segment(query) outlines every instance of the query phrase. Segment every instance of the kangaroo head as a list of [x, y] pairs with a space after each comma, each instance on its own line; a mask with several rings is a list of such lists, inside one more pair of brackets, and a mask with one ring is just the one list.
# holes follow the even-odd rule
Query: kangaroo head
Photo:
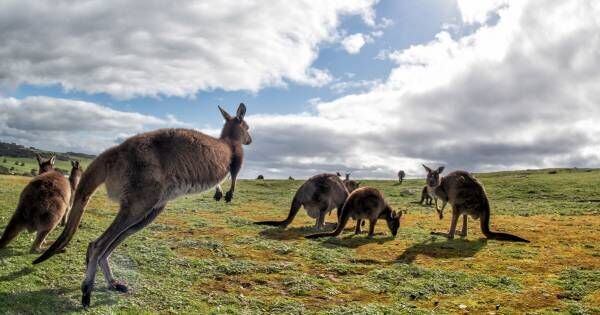
[[396, 236], [400, 226], [400, 221], [402, 214], [401, 210], [397, 212], [393, 210], [388, 206], [388, 210], [385, 218], [389, 229], [394, 237]]
[[71, 174], [75, 174], [79, 177], [80, 177], [83, 171], [81, 166], [79, 162], [80, 161], [74, 160], [76, 161], [71, 161], [71, 162], [72, 167]]
[[443, 171], [445, 167], [444, 166], [440, 166], [437, 170], [433, 170], [423, 164], [422, 166], [424, 167], [427, 172], [427, 176], [426, 181], [427, 185], [431, 187], [435, 187], [439, 185], [440, 183], [440, 175]]
[[51, 171], [55, 168], [54, 167], [56, 156], [52, 155], [50, 159], [46, 160], [42, 158], [39, 154], [36, 153], [36, 158], [38, 162], [39, 168], [38, 174], [41, 174], [46, 172]]
[[360, 183], [359, 181], [351, 180], [345, 180], [343, 181], [344, 185], [348, 191], [349, 192], [351, 192], [359, 188]]
[[235, 117], [233, 117], [222, 108], [219, 105], [218, 107], [225, 120], [225, 124], [223, 127], [221, 135], [221, 139], [229, 139], [238, 142], [245, 145], [249, 145], [252, 141], [251, 137], [249, 133], [249, 128], [248, 124], [244, 121], [244, 117], [246, 112], [246, 106], [242, 103], [240, 103]]

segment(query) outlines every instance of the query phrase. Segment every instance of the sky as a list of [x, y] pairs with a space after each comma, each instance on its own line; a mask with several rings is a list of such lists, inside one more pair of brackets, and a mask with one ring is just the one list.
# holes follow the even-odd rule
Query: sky
[[217, 136], [223, 123], [217, 104], [234, 113], [240, 101], [245, 103], [253, 143], [246, 149], [241, 178], [253, 178], [262, 173], [266, 178], [305, 178], [321, 172], [351, 172], [356, 178], [394, 178], [400, 168], [410, 177], [424, 177], [423, 164], [476, 172], [555, 167], [600, 167], [600, 2], [591, 0], [379, 0], [292, 0], [288, 1], [230, 0], [184, 1], [58, 1], [10, 0], [0, 2], [0, 140], [55, 151], [70, 151], [97, 154], [135, 134], [159, 128], [192, 128]]

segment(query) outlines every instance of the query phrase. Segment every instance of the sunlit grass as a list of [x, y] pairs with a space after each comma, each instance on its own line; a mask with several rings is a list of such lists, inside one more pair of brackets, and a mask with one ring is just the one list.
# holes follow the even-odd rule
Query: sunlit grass
[[[363, 185], [372, 186], [381, 190], [394, 209], [406, 209], [398, 236], [392, 239], [384, 222], [378, 223], [375, 237], [354, 236], [351, 225], [340, 237], [309, 241], [302, 237], [311, 232], [314, 222], [302, 210], [292, 225], [285, 229], [252, 225], [254, 220], [281, 219], [287, 215], [291, 198], [302, 181], [240, 181], [233, 204], [218, 203], [211, 199], [212, 193], [185, 196], [169, 204], [167, 210], [149, 227], [131, 237], [115, 251], [111, 259], [114, 275], [129, 284], [132, 292], [124, 295], [108, 291], [99, 271], [89, 314], [121, 313], [254, 313], [385, 314], [420, 314], [461, 312], [460, 304], [472, 313], [565, 313], [588, 314], [600, 312], [600, 232], [600, 171], [561, 170], [551, 175], [548, 171], [483, 174], [478, 176], [485, 185], [492, 202], [492, 229], [513, 233], [531, 240], [530, 244], [489, 241], [482, 238], [478, 221], [470, 221], [469, 238], [449, 241], [429, 234], [431, 230], [446, 231], [449, 225], [449, 215], [440, 221], [431, 208], [417, 204], [423, 180], [409, 180], [400, 185], [392, 181], [362, 181]], [[82, 311], [79, 304], [87, 243], [100, 235], [115, 215], [118, 205], [108, 201], [102, 187], [92, 199], [79, 230], [66, 252], [40, 265], [33, 266], [29, 263], [37, 256], [27, 254], [34, 235], [23, 233], [6, 249], [0, 251], [0, 313], [76, 313]], [[16, 205], [20, 191], [30, 178], [0, 175], [0, 230], [4, 228]], [[49, 238], [54, 240], [60, 231], [54, 231]], [[336, 219], [334, 214], [326, 219], [331, 223]]]

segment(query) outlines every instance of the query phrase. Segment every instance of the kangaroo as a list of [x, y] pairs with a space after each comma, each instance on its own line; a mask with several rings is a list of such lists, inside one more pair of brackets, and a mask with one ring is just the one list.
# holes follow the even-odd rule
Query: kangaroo
[[345, 202], [338, 220], [338, 224], [335, 230], [331, 232], [308, 235], [305, 237], [311, 239], [330, 236], [339, 236], [347, 224], [350, 217], [356, 220], [355, 234], [360, 234], [362, 224], [365, 219], [369, 219], [370, 223], [369, 228], [369, 237], [373, 237], [376, 223], [379, 218], [384, 218], [393, 236], [395, 237], [400, 225], [401, 212], [398, 213], [391, 208], [384, 199], [382, 195], [377, 189], [369, 187], [365, 187], [355, 190], [350, 194]]
[[249, 145], [252, 140], [248, 132], [249, 128], [244, 119], [246, 108], [242, 102], [237, 109], [237, 114], [234, 118], [219, 106], [225, 121], [220, 138], [215, 138], [191, 129], [161, 129], [133, 136], [122, 143], [103, 152], [92, 162], [84, 173], [76, 192], [73, 207], [69, 216], [66, 227], [57, 240], [38, 258], [32, 263], [36, 264], [45, 261], [67, 246], [78, 228], [86, 206], [94, 192], [100, 184], [105, 183], [108, 197], [120, 203], [120, 208], [113, 222], [101, 236], [89, 244], [86, 257], [86, 274], [82, 286], [82, 306], [89, 307], [97, 268], [99, 265], [110, 290], [128, 293], [128, 286], [114, 279], [108, 261], [114, 249], [128, 237], [147, 226], [163, 211], [168, 201], [185, 194], [207, 190], [223, 181], [229, 172], [231, 176], [231, 186], [225, 197], [225, 201], [231, 201], [234, 194], [236, 179], [242, 165], [243, 155], [243, 145]]
[[359, 187], [360, 183], [359, 181], [351, 180], [350, 177], [351, 173], [346, 173], [343, 182], [349, 193], [353, 191]]
[[32, 253], [37, 253], [41, 252], [41, 247], [44, 243], [47, 236], [56, 226], [65, 215], [72, 199], [73, 192], [82, 173], [78, 162], [72, 162], [72, 170], [68, 181], [60, 172], [52, 170], [46, 171], [32, 179], [30, 183], [25, 187], [20, 196], [18, 205], [0, 240], [0, 248], [4, 248], [11, 241], [22, 231], [26, 229], [30, 232], [37, 231], [36, 237], [30, 251]]
[[491, 231], [489, 226], [490, 222], [490, 208], [488, 199], [483, 185], [469, 173], [465, 171], [455, 171], [441, 178], [440, 173], [445, 169], [442, 166], [435, 171], [424, 165], [422, 166], [428, 171], [427, 180], [427, 185], [442, 202], [442, 208], [438, 210], [436, 201], [436, 208], [441, 219], [444, 208], [448, 202], [452, 207], [452, 219], [449, 233], [431, 232], [435, 235], [443, 235], [453, 240], [456, 230], [456, 226], [460, 215], [463, 215], [463, 222], [462, 231], [459, 235], [467, 237], [467, 215], [469, 215], [474, 219], [480, 219], [480, 224], [482, 232], [487, 238], [491, 239], [524, 242], [530, 242], [520, 237], [510, 234]]
[[316, 218], [315, 229], [319, 230], [324, 227], [325, 220], [325, 216], [335, 208], [338, 208], [338, 217], [344, 203], [349, 194], [348, 186], [337, 176], [333, 174], [324, 173], [311, 177], [299, 187], [293, 198], [291, 207], [288, 215], [286, 219], [282, 221], [264, 221], [256, 222], [254, 224], [287, 227], [293, 220], [301, 207], [303, 206], [307, 213], [312, 218]]
[[421, 199], [419, 203], [425, 205], [432, 205], [432, 200], [434, 199], [430, 196], [428, 187], [427, 185], [423, 187], [421, 194]]
[[401, 169], [398, 173], [398, 176], [399, 184], [402, 184], [403, 182], [403, 180], [405, 176], [405, 172], [402, 170]]
[[264, 176], [262, 175], [258, 175], [257, 180], [264, 180]]
[[46, 172], [54, 170], [54, 166], [56, 158], [55, 154], [51, 156], [50, 159], [44, 160], [40, 155], [36, 153], [35, 156], [38, 163], [39, 168], [38, 171], [38, 175], [42, 174]]

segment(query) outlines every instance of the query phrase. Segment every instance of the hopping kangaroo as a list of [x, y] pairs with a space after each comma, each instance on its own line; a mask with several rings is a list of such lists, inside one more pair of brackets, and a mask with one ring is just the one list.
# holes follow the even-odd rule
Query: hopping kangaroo
[[230, 116], [226, 111], [219, 107], [225, 121], [220, 138], [214, 138], [192, 129], [163, 129], [136, 135], [126, 140], [121, 144], [105, 151], [94, 160], [83, 174], [65, 230], [44, 254], [34, 261], [35, 265], [51, 257], [65, 247], [73, 237], [79, 225], [86, 206], [91, 196], [100, 184], [105, 183], [108, 197], [120, 203], [120, 208], [113, 222], [101, 236], [89, 244], [86, 257], [87, 266], [85, 279], [82, 284], [82, 303], [84, 307], [89, 306], [97, 267], [101, 268], [109, 289], [124, 292], [128, 291], [127, 287], [114, 279], [109, 266], [108, 259], [115, 248], [128, 237], [151, 223], [164, 209], [168, 201], [185, 194], [204, 191], [220, 183], [230, 172], [232, 181], [225, 198], [230, 201], [233, 196], [236, 179], [242, 165], [243, 153], [242, 145], [247, 145], [251, 143], [248, 126], [244, 120], [246, 109], [245, 104], [240, 104], [235, 117]]
[[369, 237], [373, 237], [376, 223], [379, 218], [384, 218], [393, 236], [396, 236], [398, 230], [400, 225], [401, 212], [393, 211], [384, 199], [380, 192], [376, 189], [368, 187], [364, 187], [356, 190], [350, 194], [345, 202], [338, 220], [338, 224], [335, 230], [331, 232], [314, 234], [306, 236], [306, 238], [316, 238], [340, 235], [351, 217], [356, 220], [355, 234], [360, 234], [363, 221], [367, 218], [370, 222], [369, 229]]
[[428, 187], [427, 185], [423, 187], [421, 194], [421, 199], [419, 203], [421, 204], [428, 205], [432, 205], [433, 198], [430, 196]]
[[19, 203], [0, 240], [0, 248], [4, 248], [12, 240], [23, 230], [26, 229], [30, 232], [37, 231], [35, 240], [31, 248], [30, 252], [35, 253], [41, 252], [41, 247], [44, 243], [47, 236], [65, 216], [71, 204], [72, 196], [81, 176], [82, 171], [79, 165], [79, 161], [71, 162], [72, 168], [68, 181], [60, 172], [52, 170], [46, 171], [32, 179], [30, 183], [25, 187], [20, 196]]
[[443, 171], [444, 167], [440, 167], [435, 171], [424, 165], [423, 166], [427, 171], [427, 183], [434, 193], [443, 203], [441, 209], [437, 209], [437, 201], [436, 208], [441, 219], [444, 208], [448, 202], [452, 207], [452, 219], [449, 233], [432, 232], [432, 234], [445, 236], [451, 239], [454, 238], [457, 223], [460, 215], [463, 215], [463, 223], [461, 236], [467, 237], [467, 215], [469, 215], [474, 219], [480, 219], [481, 230], [486, 237], [490, 239], [524, 242], [530, 242], [520, 237], [506, 233], [494, 232], [490, 230], [490, 208], [488, 199], [483, 185], [469, 173], [465, 171], [455, 171], [441, 178], [439, 174]]
[[358, 183], [351, 180], [343, 181], [337, 176], [333, 174], [319, 174], [310, 178], [299, 187], [293, 198], [292, 204], [288, 215], [286, 219], [282, 221], [264, 221], [256, 222], [254, 224], [287, 227], [293, 220], [301, 207], [304, 206], [307, 213], [311, 218], [316, 218], [315, 229], [319, 230], [324, 227], [325, 220], [325, 216], [335, 208], [338, 208], [338, 218], [344, 202], [348, 196], [349, 192], [347, 187], [357, 187]]

